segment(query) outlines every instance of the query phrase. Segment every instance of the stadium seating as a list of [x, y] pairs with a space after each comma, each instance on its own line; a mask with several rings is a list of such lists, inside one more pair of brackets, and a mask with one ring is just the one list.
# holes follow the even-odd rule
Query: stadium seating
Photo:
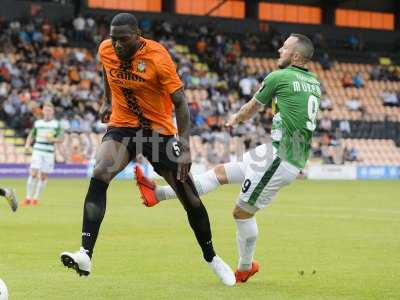
[[[358, 111], [349, 111], [345, 106], [345, 102], [352, 97], [358, 97], [361, 101], [370, 120], [383, 120], [388, 117], [395, 121], [400, 121], [400, 107], [385, 107], [379, 95], [387, 89], [394, 90], [400, 90], [400, 81], [396, 82], [390, 81], [368, 81], [371, 65], [364, 64], [342, 63], [334, 63], [330, 70], [323, 70], [321, 66], [317, 61], [310, 64], [310, 69], [318, 75], [326, 90], [327, 97], [332, 100], [333, 108], [329, 114], [332, 120], [336, 120], [340, 119], [357, 120], [362, 119], [362, 112]], [[250, 68], [250, 72], [255, 72], [270, 71], [277, 68], [277, 64], [276, 59], [268, 58], [255, 58], [247, 57], [242, 59], [242, 63]], [[341, 79], [346, 71], [354, 74], [359, 71], [365, 80], [365, 86], [362, 88], [349, 87], [351, 88], [343, 88]]]
[[356, 163], [359, 163], [367, 165], [400, 165], [400, 151], [398, 147], [394, 144], [393, 140], [381, 139], [341, 139], [342, 147], [346, 147], [349, 149], [354, 148], [357, 152], [357, 159]]
[[24, 153], [24, 147], [23, 149], [24, 141], [22, 138], [16, 136], [14, 130], [10, 129], [6, 129], [4, 122], [0, 121], [0, 163], [23, 163], [27, 162], [27, 158]]
[[[200, 53], [190, 46], [187, 40], [178, 45], [173, 37], [161, 38], [160, 42], [167, 48], [178, 65], [178, 72], [185, 83], [187, 100], [204, 119], [198, 122], [203, 125], [194, 124], [195, 132], [192, 140], [193, 160], [208, 164], [225, 162], [243, 140], [232, 138], [228, 145], [229, 153], [223, 155], [211, 162], [213, 155], [210, 151], [221, 155], [224, 151], [223, 132], [220, 131], [222, 120], [245, 102], [239, 91], [231, 88], [247, 75], [259, 80], [265, 74], [277, 69], [277, 60], [273, 58], [241, 57], [225, 49], [219, 49], [226, 57], [211, 57], [205, 58], [204, 53]], [[368, 64], [334, 62], [328, 70], [323, 69], [319, 62], [314, 61], [309, 64], [310, 69], [317, 74], [326, 92], [322, 96], [331, 100], [332, 106], [326, 114], [333, 122], [332, 131], [337, 130], [340, 120], [347, 120], [351, 121], [351, 132], [340, 137], [337, 144], [356, 149], [359, 155], [357, 163], [378, 164], [399, 164], [398, 155], [399, 150], [395, 143], [400, 146], [400, 138], [395, 138], [400, 122], [400, 107], [384, 106], [380, 95], [387, 90], [400, 90], [400, 81], [369, 81], [369, 74], [373, 66]], [[66, 108], [58, 106], [56, 112], [63, 118], [64, 124], [70, 122], [70, 129], [66, 130], [64, 143], [57, 148], [56, 155], [57, 162], [84, 163], [90, 160], [101, 140], [101, 133], [89, 132], [94, 120], [84, 120], [87, 106], [94, 115], [98, 109], [97, 101], [101, 96], [101, 79], [98, 71], [102, 68], [96, 62], [92, 51], [83, 48], [50, 46], [46, 48], [55, 63], [48, 64], [61, 74], [66, 71], [59, 65], [68, 65], [68, 83], [61, 84], [60, 78], [47, 82], [43, 90], [53, 92], [53, 100], [58, 98], [56, 105], [62, 103], [61, 99], [73, 95], [72, 104]], [[18, 134], [19, 132], [8, 129], [1, 122], [0, 131], [0, 162], [28, 162], [30, 157], [24, 154], [23, 147], [24, 140]], [[358, 73], [364, 78], [364, 87], [342, 87], [342, 78], [346, 72], [352, 75]], [[37, 91], [25, 99], [21, 96], [21, 103], [29, 103], [25, 106], [31, 110], [33, 115], [38, 116], [38, 100], [41, 94]], [[355, 97], [362, 103], [362, 109], [352, 110], [347, 108], [346, 101]], [[261, 142], [262, 133], [248, 139], [249, 145], [254, 146]], [[228, 87], [228, 76], [221, 75], [221, 72], [236, 73], [235, 83], [230, 82]], [[221, 107], [217, 109], [218, 104], [211, 103], [216, 97], [219, 102], [221, 94], [225, 111], [221, 112]], [[267, 122], [252, 123], [254, 133], [257, 126], [269, 127]], [[379, 155], [379, 149], [390, 151], [390, 155]], [[15, 54], [11, 54], [9, 61], [15, 61]], [[226, 61], [217, 69], [215, 65], [222, 61]], [[225, 42], [223, 47], [233, 48], [233, 44], [227, 47]], [[228, 64], [232, 69], [224, 69]], [[27, 133], [26, 127], [21, 131]], [[74, 121], [74, 113], [78, 119]], [[389, 120], [391, 124], [383, 124]], [[217, 91], [221, 86], [223, 91]], [[253, 85], [252, 93], [256, 90]]]

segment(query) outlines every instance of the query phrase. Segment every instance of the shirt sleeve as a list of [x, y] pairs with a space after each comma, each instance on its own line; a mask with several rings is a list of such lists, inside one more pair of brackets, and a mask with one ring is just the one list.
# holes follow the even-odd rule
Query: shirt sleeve
[[157, 65], [158, 75], [159, 81], [163, 87], [167, 90], [169, 94], [173, 93], [184, 86], [178, 75], [176, 70], [176, 66], [172, 59], [167, 51], [161, 55]]
[[275, 95], [277, 86], [280, 78], [281, 78], [280, 71], [276, 71], [271, 73], [264, 79], [262, 84], [258, 91], [255, 93], [254, 98], [260, 103], [264, 105], [269, 105], [272, 101]]
[[37, 133], [37, 128], [36, 124], [37, 126], [37, 121], [35, 121], [33, 125], [32, 132], [32, 137], [36, 137]]
[[97, 56], [100, 62], [100, 63], [104, 64], [103, 63], [104, 52], [107, 45], [108, 44], [110, 43], [109, 40], [105, 40], [101, 42], [98, 49]]
[[63, 134], [60, 122], [58, 122], [58, 126], [56, 128], [55, 133], [55, 137], [57, 137], [61, 136], [62, 132]]

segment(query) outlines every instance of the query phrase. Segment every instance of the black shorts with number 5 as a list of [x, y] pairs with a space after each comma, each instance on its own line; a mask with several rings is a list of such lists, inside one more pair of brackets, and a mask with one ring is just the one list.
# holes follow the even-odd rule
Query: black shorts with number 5
[[154, 168], [154, 169], [158, 174], [160, 170], [171, 170], [176, 174], [178, 166], [177, 160], [181, 153], [181, 146], [178, 140], [173, 135], [163, 135], [149, 129], [117, 127], [109, 127], [101, 142], [109, 140], [118, 141], [126, 146], [130, 154], [131, 160], [136, 158], [137, 155], [141, 153], [147, 158]]

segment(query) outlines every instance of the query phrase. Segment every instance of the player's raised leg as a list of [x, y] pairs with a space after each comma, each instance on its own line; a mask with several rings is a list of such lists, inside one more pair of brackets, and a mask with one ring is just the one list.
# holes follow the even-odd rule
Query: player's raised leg
[[18, 206], [18, 204], [16, 196], [14, 189], [10, 188], [0, 188], [0, 196], [5, 197], [13, 212], [14, 212], [17, 210]]
[[130, 153], [125, 145], [115, 140], [102, 138], [104, 139], [98, 150], [96, 156], [96, 163], [85, 200], [83, 213], [82, 242], [80, 250], [76, 252], [65, 252], [61, 253], [61, 259], [63, 264], [70, 268], [74, 268], [79, 275], [89, 275], [91, 270], [91, 259], [101, 224], [105, 214], [106, 208], [106, 194], [109, 183], [120, 171], [124, 169], [129, 162], [130, 158]]
[[[204, 195], [218, 188], [219, 186], [227, 184], [242, 183], [244, 179], [244, 162], [229, 162], [231, 163], [219, 164], [212, 169], [202, 174], [197, 174], [193, 176], [193, 182], [199, 195]], [[140, 167], [136, 164], [135, 169], [135, 178], [141, 194], [142, 202], [145, 206], [151, 207], [164, 200], [176, 199], [177, 195], [172, 187], [168, 185], [163, 186], [157, 185], [151, 180], [145, 177]]]

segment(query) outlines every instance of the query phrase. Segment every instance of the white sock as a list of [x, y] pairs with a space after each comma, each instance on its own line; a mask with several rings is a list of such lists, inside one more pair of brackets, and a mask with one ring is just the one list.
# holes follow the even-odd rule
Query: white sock
[[40, 195], [42, 191], [45, 187], [47, 182], [47, 180], [39, 180], [35, 194], [33, 198], [33, 199], [38, 200]]
[[156, 187], [155, 191], [157, 200], [161, 201], [171, 199], [176, 199], [177, 197], [175, 192], [172, 188], [171, 186], [167, 185], [165, 186], [156, 186]]
[[29, 176], [28, 180], [27, 181], [27, 190], [26, 199], [33, 199], [33, 195], [34, 195], [37, 189], [37, 185], [38, 181], [36, 177]]
[[243, 162], [237, 161], [239, 162], [233, 162], [225, 163], [224, 166], [225, 172], [228, 182], [228, 184], [234, 183], [238, 183], [242, 184], [245, 179], [245, 169], [244, 162]]
[[246, 271], [251, 269], [256, 242], [258, 234], [258, 229], [255, 217], [248, 219], [235, 219], [237, 227], [237, 243], [239, 256], [238, 271]]
[[[193, 176], [193, 181], [197, 190], [200, 195], [206, 194], [216, 189], [220, 184], [215, 173], [213, 168], [205, 173]], [[157, 186], [155, 192], [156, 192], [156, 196], [159, 201], [171, 199], [176, 199], [177, 197], [175, 191], [169, 186]]]

